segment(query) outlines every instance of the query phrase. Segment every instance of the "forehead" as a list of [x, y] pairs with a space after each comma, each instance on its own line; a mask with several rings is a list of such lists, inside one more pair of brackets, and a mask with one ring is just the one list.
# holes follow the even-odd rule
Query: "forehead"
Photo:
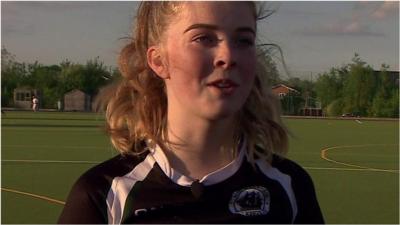
[[186, 26], [184, 25], [190, 25], [194, 23], [211, 24], [216, 25], [222, 27], [229, 27], [233, 26], [237, 27], [244, 26], [255, 28], [256, 26], [256, 16], [253, 7], [250, 2], [235, 2], [213, 1], [189, 1], [191, 2], [186, 2], [182, 5], [176, 18], [176, 23], [171, 24]]

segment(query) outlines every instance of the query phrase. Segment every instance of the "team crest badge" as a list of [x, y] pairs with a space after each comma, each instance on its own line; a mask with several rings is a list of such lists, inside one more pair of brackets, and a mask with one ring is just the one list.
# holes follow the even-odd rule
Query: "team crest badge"
[[242, 189], [233, 193], [229, 204], [229, 208], [232, 213], [247, 216], [254, 216], [265, 215], [269, 212], [270, 208], [270, 194], [268, 190], [264, 187], [260, 186], [253, 186], [246, 188]]

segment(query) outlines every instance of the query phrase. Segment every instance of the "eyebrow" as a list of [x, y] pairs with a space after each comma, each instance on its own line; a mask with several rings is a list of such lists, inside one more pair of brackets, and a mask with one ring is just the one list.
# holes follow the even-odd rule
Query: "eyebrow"
[[[196, 29], [203, 29], [218, 30], [219, 28], [218, 26], [210, 24], [194, 24], [190, 26], [182, 33], [185, 33], [191, 30]], [[256, 33], [253, 28], [249, 27], [239, 27], [235, 30], [238, 32], [249, 32], [254, 34], [255, 36], [256, 34]]]

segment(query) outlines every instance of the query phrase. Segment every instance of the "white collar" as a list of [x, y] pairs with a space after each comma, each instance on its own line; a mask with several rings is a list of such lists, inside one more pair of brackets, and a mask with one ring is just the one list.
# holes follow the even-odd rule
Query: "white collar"
[[[239, 153], [237, 157], [231, 162], [225, 166], [204, 176], [199, 182], [205, 185], [210, 185], [218, 183], [230, 177], [237, 172], [239, 168], [242, 163], [243, 159], [246, 154], [246, 143], [247, 142], [243, 141], [240, 146]], [[179, 185], [184, 186], [189, 186], [196, 180], [186, 176], [182, 174], [178, 171], [171, 167], [167, 158], [160, 146], [156, 145], [155, 148], [149, 148], [151, 155], [163, 171], [167, 177], [168, 177], [174, 182]]]

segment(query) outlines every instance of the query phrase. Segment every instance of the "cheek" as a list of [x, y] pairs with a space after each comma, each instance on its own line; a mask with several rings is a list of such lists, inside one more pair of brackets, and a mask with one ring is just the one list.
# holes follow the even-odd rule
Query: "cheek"
[[169, 54], [168, 55], [168, 66], [171, 71], [179, 72], [183, 72], [189, 75], [190, 74], [195, 75], [197, 74], [206, 67], [210, 60], [210, 56], [203, 51], [199, 51], [183, 44], [175, 43], [171, 43], [168, 50]]
[[202, 83], [205, 66], [205, 60], [203, 56], [192, 51], [188, 50], [183, 50], [182, 46], [171, 45], [169, 51], [168, 57], [167, 68], [170, 78], [167, 82], [167, 87], [173, 96], [179, 96], [179, 99], [192, 99], [199, 95], [201, 91], [201, 86], [198, 84]]
[[[172, 79], [183, 84], [191, 84], [189, 83], [197, 84], [207, 76], [212, 70], [212, 63], [211, 56], [204, 52], [197, 51], [193, 49], [187, 48], [182, 48], [181, 46], [177, 46], [172, 45], [169, 51], [168, 68], [169, 74]], [[180, 49], [182, 50], [175, 50]]]
[[243, 55], [240, 60], [241, 60], [241, 70], [240, 72], [242, 81], [250, 85], [252, 85], [255, 78], [256, 69], [257, 61], [255, 54], [249, 54], [247, 55]]

